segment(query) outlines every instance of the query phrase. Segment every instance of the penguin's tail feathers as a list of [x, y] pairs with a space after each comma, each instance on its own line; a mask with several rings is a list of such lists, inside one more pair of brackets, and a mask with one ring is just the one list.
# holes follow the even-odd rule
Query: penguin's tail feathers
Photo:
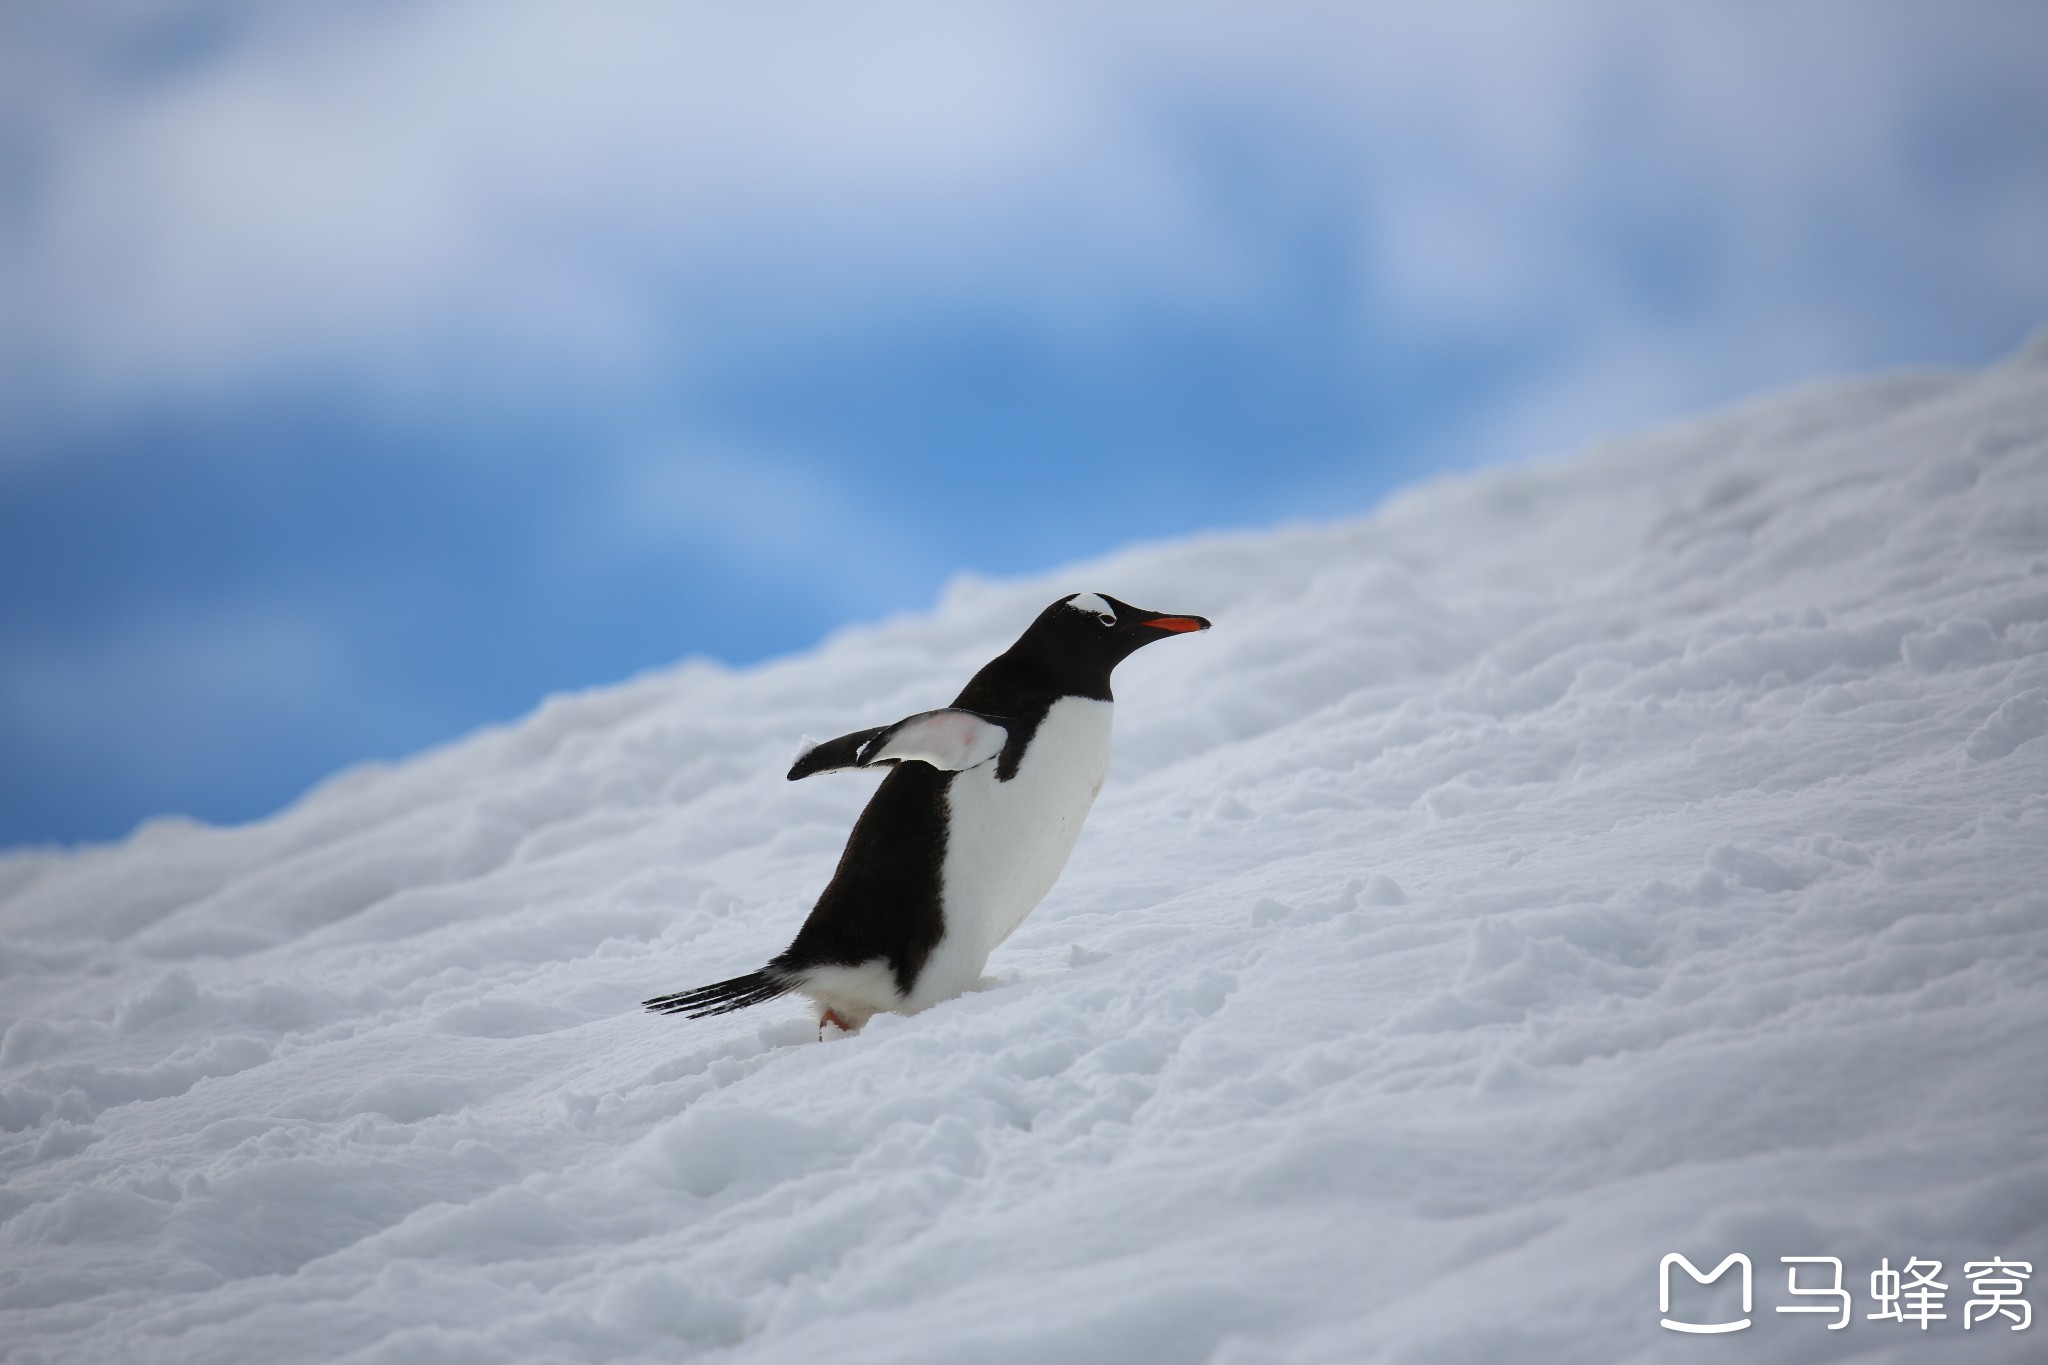
[[689, 991], [651, 998], [643, 1002], [648, 1011], [664, 1014], [683, 1014], [691, 1018], [703, 1018], [734, 1012], [784, 995], [796, 987], [799, 978], [781, 971], [772, 964], [759, 970]]

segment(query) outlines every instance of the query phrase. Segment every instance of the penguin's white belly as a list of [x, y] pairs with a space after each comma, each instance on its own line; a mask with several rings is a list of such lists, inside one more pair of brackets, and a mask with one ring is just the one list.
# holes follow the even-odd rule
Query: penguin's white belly
[[1112, 703], [1068, 696], [1054, 703], [1036, 730], [1011, 780], [998, 781], [996, 760], [956, 774], [947, 786], [947, 845], [940, 878], [944, 929], [904, 1005], [913, 1011], [958, 994], [977, 982], [991, 952], [1016, 929], [1057, 882], [1109, 767]]

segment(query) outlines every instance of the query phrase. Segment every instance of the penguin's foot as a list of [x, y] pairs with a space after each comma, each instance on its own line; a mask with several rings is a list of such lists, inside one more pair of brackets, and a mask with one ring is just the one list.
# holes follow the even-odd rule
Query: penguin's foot
[[831, 1037], [850, 1035], [858, 1030], [833, 1010], [827, 1007], [821, 1015], [819, 1023], [819, 1040], [824, 1041]]

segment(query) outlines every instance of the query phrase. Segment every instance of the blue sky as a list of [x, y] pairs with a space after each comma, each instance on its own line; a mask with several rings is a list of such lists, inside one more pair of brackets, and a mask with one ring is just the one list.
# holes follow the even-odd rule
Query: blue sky
[[698, 654], [741, 663], [804, 647], [838, 624], [929, 605], [951, 575], [1031, 572], [1136, 539], [1360, 513], [1391, 488], [1433, 472], [1558, 453], [1651, 421], [1820, 374], [1995, 361], [2048, 316], [2048, 10], [2030, 4], [744, 5], [417, 0], [356, 4], [115, 1], [7, 10], [0, 44], [0, 844], [115, 838], [153, 814], [255, 819], [349, 762], [401, 756], [577, 689]]

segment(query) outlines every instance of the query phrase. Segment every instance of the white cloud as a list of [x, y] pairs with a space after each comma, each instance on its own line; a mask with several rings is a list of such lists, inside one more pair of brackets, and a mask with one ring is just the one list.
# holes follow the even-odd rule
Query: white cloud
[[754, 582], [802, 586], [804, 598], [842, 615], [870, 609], [874, 603], [915, 598], [945, 567], [925, 562], [898, 532], [907, 509], [928, 508], [932, 501], [922, 496], [894, 497], [888, 487], [855, 487], [825, 471], [820, 464], [763, 451], [698, 444], [637, 449], [611, 458], [590, 504], [565, 522], [573, 544], [561, 547], [564, 562], [601, 562], [623, 555], [657, 563], [684, 548], [727, 562], [732, 572]]
[[[614, 382], [668, 339], [675, 294], [717, 297], [743, 275], [755, 300], [790, 309], [859, 310], [913, 279], [922, 289], [1030, 298], [1071, 278], [1164, 266], [1194, 215], [1124, 142], [1130, 135], [1017, 15], [921, 8], [861, 14], [842, 9], [444, 3], [262, 26], [219, 63], [180, 79], [113, 91], [53, 132], [55, 172], [13, 245], [9, 267], [42, 297], [35, 338], [87, 402], [104, 402], [160, 386], [222, 388], [337, 362], [392, 384], [455, 353], [551, 374], [566, 384]], [[683, 352], [722, 344], [683, 318]]]
[[[1060, 345], [1090, 347], [1147, 299], [1218, 317], [1258, 310], [1288, 237], [1265, 228], [1291, 214], [1348, 213], [1369, 325], [1422, 341], [1541, 334], [1581, 365], [1614, 354], [1616, 392], [1661, 367], [1695, 374], [1694, 399], [1805, 367], [1853, 365], [1929, 321], [1895, 298], [1870, 298], [1873, 278], [1903, 272], [1952, 298], [2048, 309], [2048, 185], [2012, 169], [2048, 145], [2048, 13], [2024, 6], [1692, 5], [842, 6], [427, 0], [409, 5], [233, 10], [236, 38], [183, 69], [141, 80], [96, 64], [148, 11], [61, 34], [7, 115], [40, 163], [0, 249], [17, 307], [6, 330], [20, 404], [85, 414], [168, 393], [229, 393], [308, 373], [350, 375], [387, 399], [443, 402], [462, 384], [599, 395], [692, 384], [800, 332], [856, 338], [879, 311], [969, 306], [1032, 320]], [[1649, 285], [1622, 255], [1691, 252]], [[1241, 185], [1207, 161], [1246, 161]]]

